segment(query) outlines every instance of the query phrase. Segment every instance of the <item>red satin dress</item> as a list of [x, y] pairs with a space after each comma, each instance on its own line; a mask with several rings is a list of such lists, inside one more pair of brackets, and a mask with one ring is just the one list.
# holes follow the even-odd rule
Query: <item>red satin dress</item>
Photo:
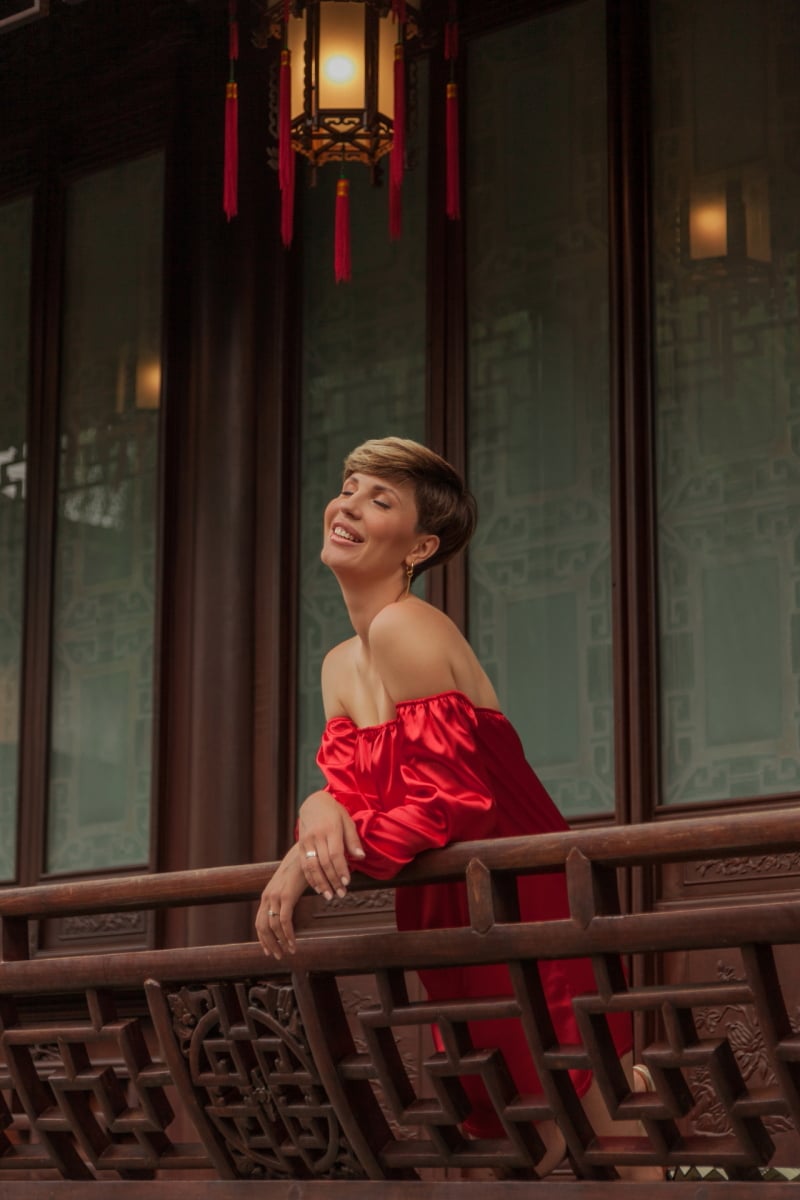
[[[347, 717], [334, 717], [326, 725], [317, 759], [333, 795], [351, 814], [367, 856], [353, 865], [375, 879], [390, 879], [419, 853], [457, 841], [526, 835], [565, 830], [568, 826], [527, 761], [517, 732], [500, 711], [474, 706], [464, 694], [454, 691], [398, 704], [396, 719], [360, 729]], [[396, 900], [398, 928], [405, 930], [458, 927], [470, 924], [464, 884], [455, 883], [398, 888]], [[570, 999], [573, 994], [597, 992], [590, 964], [584, 959], [541, 963], [542, 979], [556, 1033], [561, 1044], [581, 1042]], [[420, 970], [420, 977], [431, 1000], [512, 994], [507, 967], [501, 965]], [[521, 1095], [542, 1092], [520, 1023], [514, 1019], [470, 1023], [470, 1033], [475, 1047], [500, 1047]], [[564, 876], [550, 874], [522, 877], [518, 884], [523, 920], [557, 919], [569, 916]], [[461, 1080], [473, 1106], [464, 1127], [472, 1136], [495, 1137], [503, 1132], [481, 1081], [468, 1075]], [[620, 1056], [631, 1048], [631, 1026], [626, 1014], [618, 1014], [609, 1023]], [[591, 1084], [589, 1072], [571, 1073], [579, 1095]]]

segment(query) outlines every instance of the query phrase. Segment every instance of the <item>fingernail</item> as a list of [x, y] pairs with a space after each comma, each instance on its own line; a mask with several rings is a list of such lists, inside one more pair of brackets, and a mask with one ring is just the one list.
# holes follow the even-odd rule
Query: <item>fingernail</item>
[[364, 858], [365, 856], [365, 852], [363, 849], [359, 849], [354, 852], [356, 857], [360, 858]]
[[290, 953], [293, 954], [296, 952], [296, 946], [293, 942], [289, 947]]
[[333, 894], [328, 890], [327, 890], [323, 893], [326, 900], [327, 901], [331, 901], [333, 898]]
[[347, 895], [345, 889], [341, 888], [337, 890], [337, 895], [339, 898], [343, 898]]
[[350, 881], [349, 877], [343, 875], [341, 878], [341, 883], [346, 887], [349, 885]]

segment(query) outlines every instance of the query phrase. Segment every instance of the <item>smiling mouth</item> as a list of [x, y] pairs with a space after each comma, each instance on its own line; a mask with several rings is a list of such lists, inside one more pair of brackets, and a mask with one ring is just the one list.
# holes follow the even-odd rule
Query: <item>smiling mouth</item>
[[358, 545], [363, 540], [341, 526], [339, 525], [334, 525], [331, 531], [332, 535]]

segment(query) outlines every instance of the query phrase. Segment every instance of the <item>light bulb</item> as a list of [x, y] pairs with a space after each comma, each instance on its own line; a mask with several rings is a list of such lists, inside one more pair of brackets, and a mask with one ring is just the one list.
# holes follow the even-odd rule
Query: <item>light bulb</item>
[[727, 252], [727, 210], [724, 199], [720, 200], [712, 199], [701, 199], [694, 204], [690, 212], [690, 256], [695, 259], [702, 259], [714, 257], [723, 257]]
[[146, 358], [138, 363], [136, 377], [136, 407], [140, 409], [157, 409], [160, 403], [161, 383], [161, 364], [157, 358]]
[[355, 65], [352, 59], [342, 54], [335, 54], [326, 60], [324, 68], [326, 76], [332, 83], [341, 84], [350, 82], [353, 78], [355, 74]]

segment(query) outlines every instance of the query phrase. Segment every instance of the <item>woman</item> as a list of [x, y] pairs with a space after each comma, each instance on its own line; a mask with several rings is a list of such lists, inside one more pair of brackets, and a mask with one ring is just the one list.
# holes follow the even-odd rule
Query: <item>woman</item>
[[[410, 583], [422, 571], [449, 559], [466, 545], [475, 527], [475, 502], [455, 470], [431, 450], [403, 438], [367, 441], [345, 459], [343, 490], [325, 509], [322, 560], [337, 576], [355, 635], [329, 652], [322, 667], [322, 692], [327, 723], [317, 759], [329, 786], [310, 795], [300, 808], [297, 840], [264, 890], [255, 928], [265, 952], [279, 959], [296, 948], [292, 911], [308, 885], [327, 898], [345, 895], [352, 866], [375, 878], [391, 878], [420, 852], [456, 841], [564, 830], [568, 827], [527, 762], [517, 735], [502, 713], [491, 683], [466, 640], [447, 616], [410, 592]], [[397, 889], [397, 921], [401, 930], [469, 924], [463, 884]], [[570, 1000], [572, 994], [597, 990], [586, 961], [541, 963], [544, 985], [560, 1042], [580, 1042]], [[419, 973], [431, 999], [511, 993], [507, 968], [495, 967], [448, 968]], [[519, 1022], [485, 1021], [470, 1025], [474, 1046], [500, 1046], [522, 1093], [540, 1090]], [[563, 876], [527, 876], [519, 882], [523, 920], [568, 916]], [[473, 1107], [464, 1127], [472, 1136], [496, 1136], [503, 1131], [481, 1082], [471, 1076], [462, 1080]], [[621, 1015], [611, 1027], [621, 1057], [630, 1049], [630, 1023]], [[572, 1074], [580, 1094], [586, 1093], [592, 1079], [586, 1072]]]

